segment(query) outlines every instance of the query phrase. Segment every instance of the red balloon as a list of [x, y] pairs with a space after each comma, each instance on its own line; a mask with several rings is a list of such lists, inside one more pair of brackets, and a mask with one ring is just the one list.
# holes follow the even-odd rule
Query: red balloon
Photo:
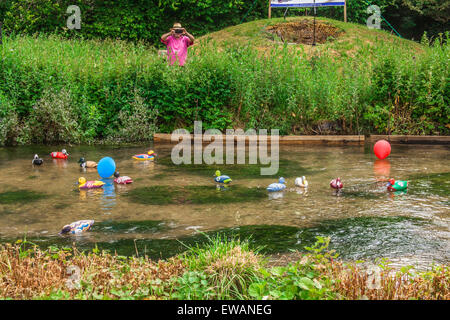
[[374, 152], [377, 157], [381, 160], [384, 159], [389, 156], [391, 151], [391, 147], [389, 142], [385, 140], [380, 140], [376, 142], [374, 146]]

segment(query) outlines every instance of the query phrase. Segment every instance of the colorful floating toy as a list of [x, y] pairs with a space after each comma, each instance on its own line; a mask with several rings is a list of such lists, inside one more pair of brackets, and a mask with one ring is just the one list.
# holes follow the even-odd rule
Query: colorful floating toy
[[112, 158], [108, 157], [103, 157], [99, 162], [97, 166], [97, 171], [101, 178], [107, 178], [111, 177], [114, 173], [116, 169], [116, 165], [114, 160]]
[[88, 231], [94, 223], [94, 220], [80, 220], [64, 226], [60, 232], [60, 234], [79, 234]]
[[104, 186], [105, 184], [104, 182], [96, 180], [97, 181], [87, 181], [84, 177], [80, 177], [78, 181], [79, 187], [79, 189], [91, 189], [100, 188]]
[[231, 182], [232, 182], [232, 180], [229, 176], [223, 175], [221, 175], [221, 173], [218, 169], [215, 173], [215, 176], [214, 181], [218, 183], [222, 183], [227, 184]]
[[80, 167], [85, 168], [97, 168], [98, 164], [96, 162], [92, 161], [86, 161], [84, 157], [83, 157], [77, 162], [80, 163]]
[[67, 159], [69, 155], [69, 153], [65, 150], [67, 149], [62, 149], [62, 151], [60, 152], [53, 152], [50, 154], [53, 159]]
[[343, 188], [343, 183], [342, 183], [340, 178], [336, 178], [336, 179], [331, 180], [330, 185], [331, 188], [339, 190]]
[[309, 184], [305, 177], [306, 176], [301, 176], [303, 177], [299, 177], [295, 179], [295, 185], [299, 187], [307, 188]]
[[117, 178], [113, 181], [118, 184], [129, 184], [133, 182], [133, 181], [130, 177], [126, 176], [121, 177], [119, 173], [120, 172], [115, 172], [114, 175]]
[[408, 186], [408, 182], [406, 181], [397, 181], [391, 178], [386, 186], [389, 191], [402, 191], [406, 190]]
[[268, 186], [267, 189], [270, 192], [275, 192], [284, 190], [286, 187], [285, 183], [285, 179], [282, 177], [280, 177], [278, 183], [273, 183]]
[[377, 157], [381, 160], [385, 159], [386, 158], [390, 155], [391, 150], [391, 146], [389, 142], [385, 140], [380, 140], [376, 142], [374, 146], [374, 152]]
[[154, 160], [156, 155], [153, 150], [151, 150], [146, 154], [142, 154], [134, 155], [132, 158], [139, 161], [152, 161]]
[[43, 159], [39, 158], [37, 154], [35, 154], [34, 157], [33, 161], [32, 159], [32, 164], [35, 165], [39, 165], [39, 166], [43, 164]]

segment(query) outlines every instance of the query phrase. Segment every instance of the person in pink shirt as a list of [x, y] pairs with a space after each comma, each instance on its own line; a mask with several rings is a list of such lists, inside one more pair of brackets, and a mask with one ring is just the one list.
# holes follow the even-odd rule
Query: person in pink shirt
[[167, 51], [168, 61], [170, 65], [174, 65], [177, 61], [181, 67], [185, 65], [187, 54], [187, 50], [189, 46], [193, 45], [195, 38], [190, 34], [182, 27], [180, 23], [175, 23], [171, 29], [169, 33], [162, 35], [161, 40], [167, 47]]

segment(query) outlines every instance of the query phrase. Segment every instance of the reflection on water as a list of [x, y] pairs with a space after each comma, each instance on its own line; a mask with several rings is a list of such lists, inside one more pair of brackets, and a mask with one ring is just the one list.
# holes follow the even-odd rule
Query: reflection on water
[[373, 166], [375, 179], [378, 181], [387, 181], [390, 177], [390, 167], [391, 169], [390, 161], [387, 159], [379, 160], [381, 159], [376, 159]]
[[230, 190], [230, 185], [224, 184], [225, 185], [216, 184], [216, 190], [219, 191], [230, 191], [231, 189]]
[[284, 195], [284, 191], [278, 191], [276, 192], [269, 192], [268, 194], [268, 198], [269, 200], [273, 200], [282, 199]]
[[100, 180], [106, 184], [103, 187], [103, 192], [101, 198], [101, 207], [105, 214], [109, 214], [111, 213], [111, 209], [116, 205], [116, 196], [114, 179], [112, 178], [105, 178]]
[[[332, 239], [331, 244], [344, 258], [361, 259], [383, 256], [411, 261], [428, 261], [449, 262], [450, 217], [449, 203], [450, 185], [449, 148], [444, 146], [394, 146], [390, 158], [378, 161], [372, 153], [372, 146], [353, 147], [283, 146], [281, 150], [280, 169], [287, 180], [287, 188], [282, 192], [269, 193], [264, 189], [281, 175], [263, 177], [259, 176], [259, 165], [177, 166], [170, 163], [171, 145], [158, 145], [150, 147], [159, 154], [155, 162], [134, 161], [131, 156], [149, 148], [149, 146], [129, 147], [84, 146], [71, 148], [69, 160], [52, 160], [48, 155], [53, 147], [38, 146], [0, 149], [0, 237], [5, 241], [25, 236], [42, 245], [56, 244], [70, 246], [74, 240], [79, 248], [93, 248], [96, 242], [99, 247], [126, 254], [135, 254], [137, 245], [139, 252], [155, 257], [169, 256], [185, 249], [175, 239], [191, 243], [205, 240], [196, 230], [213, 234], [220, 229], [223, 234], [250, 237], [255, 246], [265, 246], [266, 253], [299, 249], [312, 243], [316, 235], [329, 235]], [[112, 178], [102, 180], [105, 188], [93, 190], [78, 190], [76, 183], [81, 175], [92, 181], [100, 179], [95, 169], [83, 170], [76, 161], [82, 156], [93, 161], [99, 160], [106, 154], [114, 158], [118, 171], [133, 178], [134, 183], [130, 185], [115, 185]], [[56, 236], [62, 226], [81, 219], [93, 219], [97, 222], [89, 233], [76, 238]], [[384, 182], [390, 177], [410, 182], [408, 191], [388, 193]], [[227, 173], [234, 181], [228, 186], [216, 186], [213, 177], [216, 168]], [[329, 185], [330, 180], [338, 176], [344, 181], [344, 187], [337, 197]], [[307, 189], [295, 187], [293, 179], [305, 175], [310, 184]], [[32, 166], [31, 161], [36, 152], [45, 160], [42, 166]]]
[[298, 193], [296, 194], [307, 196], [308, 192], [308, 188], [296, 187], [296, 188], [289, 190], [294, 192]]
[[59, 169], [63, 169], [67, 168], [68, 164], [68, 160], [62, 159], [52, 159], [52, 161], [53, 165]]

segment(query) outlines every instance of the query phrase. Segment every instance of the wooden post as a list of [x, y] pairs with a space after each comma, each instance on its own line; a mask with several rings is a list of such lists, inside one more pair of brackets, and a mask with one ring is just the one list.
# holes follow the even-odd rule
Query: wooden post
[[268, 16], [268, 19], [271, 19], [271, 0], [269, 0]]
[[347, 1], [349, 0], [345, 0], [344, 7], [344, 22], [348, 23], [347, 22]]

